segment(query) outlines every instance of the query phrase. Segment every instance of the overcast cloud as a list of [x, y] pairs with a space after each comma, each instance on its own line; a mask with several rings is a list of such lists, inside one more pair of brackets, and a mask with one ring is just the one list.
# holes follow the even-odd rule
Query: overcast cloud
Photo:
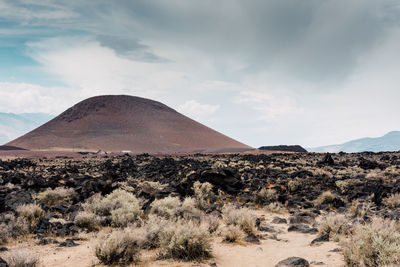
[[182, 0], [134, 1], [82, 1], [32, 0], [0, 0], [0, 55], [7, 55], [7, 60], [0, 64], [0, 112], [44, 112], [57, 114], [84, 98], [100, 94], [131, 94], [158, 100], [211, 127], [252, 146], [283, 144], [299, 144], [307, 147], [339, 143], [358, 137], [382, 135], [391, 130], [399, 130], [400, 96], [398, 71], [400, 67], [400, 3], [392, 0], [307, 0], [303, 1], [287, 0], [213, 0], [191, 1]]

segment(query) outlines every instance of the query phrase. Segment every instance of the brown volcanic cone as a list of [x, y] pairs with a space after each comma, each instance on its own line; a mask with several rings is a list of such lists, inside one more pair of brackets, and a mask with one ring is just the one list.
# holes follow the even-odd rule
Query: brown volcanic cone
[[129, 150], [135, 153], [151, 152], [149, 153], [163, 152], [167, 153], [171, 152], [218, 151], [244, 151], [252, 148], [203, 125], [183, 115], [163, 104], [152, 100], [130, 96], [98, 96], [82, 101], [49, 122], [21, 137], [6, 144], [32, 150], [78, 150], [95, 151], [99, 150], [110, 151], [116, 151]]

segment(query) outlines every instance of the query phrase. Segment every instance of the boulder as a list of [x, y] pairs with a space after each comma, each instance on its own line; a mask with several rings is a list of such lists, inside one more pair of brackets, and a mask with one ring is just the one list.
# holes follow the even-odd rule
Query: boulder
[[298, 257], [290, 257], [286, 259], [279, 262], [274, 266], [277, 267], [306, 267], [310, 266], [309, 262], [306, 260], [302, 258]]

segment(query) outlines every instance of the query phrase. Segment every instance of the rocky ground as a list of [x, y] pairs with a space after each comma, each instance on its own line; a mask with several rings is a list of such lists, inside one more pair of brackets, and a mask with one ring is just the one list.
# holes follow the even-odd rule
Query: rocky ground
[[[346, 240], [351, 240], [360, 227], [374, 223], [377, 217], [396, 222], [400, 219], [399, 201], [400, 185], [400, 153], [321, 154], [307, 153], [291, 153], [293, 154], [249, 155], [236, 154], [224, 155], [151, 156], [146, 154], [134, 156], [125, 155], [112, 157], [102, 156], [89, 158], [19, 159], [0, 161], [0, 256], [11, 266], [10, 254], [21, 249], [39, 256], [38, 262], [44, 266], [87, 266], [105, 264], [95, 253], [100, 236], [114, 232], [143, 230], [155, 216], [165, 225], [175, 223], [183, 225], [190, 221], [196, 221], [200, 227], [207, 220], [209, 230], [214, 217], [215, 229], [208, 231], [210, 249], [198, 257], [191, 257], [167, 253], [160, 257], [166, 248], [171, 248], [172, 241], [163, 245], [161, 239], [151, 246], [135, 243], [140, 249], [140, 259], [132, 257], [125, 262], [113, 262], [120, 264], [135, 264], [150, 266], [315, 266], [377, 266], [384, 263], [390, 266], [400, 262], [396, 252], [382, 252], [368, 263], [368, 258], [347, 256], [356, 252], [356, 248], [346, 246]], [[109, 213], [102, 213], [94, 207], [96, 201], [104, 203], [111, 194], [133, 196], [126, 213], [117, 214], [112, 209], [123, 210], [125, 204], [112, 208]], [[229, 219], [233, 210], [242, 212], [242, 216], [251, 218], [250, 226]], [[157, 209], [154, 203], [161, 199], [167, 199], [175, 203], [173, 208], [170, 204]], [[237, 237], [227, 241], [227, 231], [235, 231], [240, 227]], [[333, 230], [332, 225], [340, 223], [347, 226]], [[389, 241], [400, 247], [400, 239]], [[277, 263], [288, 258], [287, 262]]]

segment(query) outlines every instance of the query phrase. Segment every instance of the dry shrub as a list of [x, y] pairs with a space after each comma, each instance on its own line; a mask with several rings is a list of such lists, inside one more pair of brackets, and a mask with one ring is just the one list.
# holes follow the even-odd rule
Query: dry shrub
[[202, 223], [198, 224], [192, 221], [182, 221], [178, 220], [175, 224], [168, 225], [163, 231], [160, 236], [161, 253], [160, 255], [165, 258], [169, 258], [185, 260], [189, 261], [194, 260], [200, 260], [210, 258], [212, 249], [211, 242], [211, 237], [207, 225]]
[[263, 188], [258, 192], [256, 193], [254, 202], [255, 201], [258, 204], [263, 205], [278, 201], [278, 196], [277, 191], [273, 189], [269, 189]]
[[100, 237], [96, 246], [95, 247], [95, 255], [103, 264], [107, 265], [111, 265], [115, 264], [126, 265], [135, 262], [139, 261], [140, 255], [140, 248], [142, 241], [138, 236], [134, 234], [127, 230], [118, 230], [120, 231], [115, 231], [110, 234]]
[[323, 218], [322, 219], [319, 225], [318, 229], [320, 234], [329, 234], [330, 238], [334, 240], [338, 240], [340, 235], [345, 235], [349, 233], [351, 229], [351, 225], [349, 221], [344, 214], [329, 214]]
[[91, 231], [97, 230], [100, 223], [100, 217], [95, 214], [91, 212], [83, 211], [79, 211], [74, 220], [74, 223], [78, 226], [80, 227], [88, 230]]
[[211, 203], [215, 201], [216, 197], [213, 191], [213, 185], [207, 182], [203, 183], [198, 182], [197, 180], [193, 185], [193, 187], [194, 195], [197, 201], [197, 204], [198, 208], [202, 209], [206, 209], [209, 205]]
[[73, 200], [76, 196], [76, 193], [73, 188], [70, 188], [58, 187], [54, 189], [50, 188], [45, 191], [41, 192], [37, 194], [36, 198], [39, 202], [44, 203], [50, 206], [52, 206], [62, 201], [66, 201], [69, 202]]
[[400, 266], [400, 226], [399, 222], [382, 218], [374, 217], [370, 223], [364, 225], [360, 224], [356, 225], [353, 232], [348, 239], [342, 242], [344, 256], [347, 266], [360, 266], [364, 267], [371, 266]]
[[231, 205], [229, 205], [223, 209], [222, 214], [224, 222], [228, 225], [235, 225], [240, 227], [243, 231], [247, 233], [251, 233], [255, 232], [255, 219], [253, 214], [249, 209], [243, 208], [238, 209]]
[[17, 207], [16, 210], [18, 214], [18, 216], [25, 218], [28, 222], [32, 223], [38, 220], [44, 213], [43, 209], [38, 205], [36, 204], [24, 204]]
[[218, 229], [220, 224], [220, 221], [218, 217], [217, 216], [209, 215], [203, 215], [201, 219], [204, 224], [208, 225], [208, 230], [211, 234], [215, 233]]
[[288, 183], [288, 188], [290, 192], [294, 192], [298, 190], [301, 186], [302, 183], [301, 180], [296, 178], [297, 179], [290, 180]]
[[243, 238], [244, 234], [244, 233], [240, 227], [235, 225], [228, 225], [222, 229], [220, 233], [220, 234], [225, 242], [231, 242], [231, 243], [240, 241]]
[[197, 218], [200, 219], [201, 215], [202, 217], [203, 212], [197, 208], [197, 202], [194, 198], [190, 197], [186, 197], [182, 203], [180, 210], [181, 213], [184, 218], [189, 219], [193, 219]]
[[315, 200], [315, 204], [317, 205], [326, 204], [330, 204], [334, 201], [336, 197], [333, 193], [329, 191], [325, 191]]
[[366, 215], [368, 215], [371, 207], [371, 205], [369, 202], [365, 203], [361, 203], [357, 200], [353, 200], [348, 210], [347, 215], [352, 218], [359, 217], [363, 218]]
[[168, 197], [162, 199], [154, 200], [151, 204], [151, 210], [150, 212], [159, 216], [164, 217], [168, 219], [173, 217], [178, 214], [177, 213], [179, 210], [181, 206], [181, 202], [179, 198], [177, 197], [172, 197], [168, 196]]
[[6, 253], [6, 254], [4, 258], [10, 267], [35, 267], [39, 265], [39, 255], [28, 252], [30, 251], [22, 250], [16, 250]]
[[112, 226], [117, 227], [125, 227], [129, 224], [136, 222], [139, 220], [143, 213], [141, 209], [141, 201], [132, 194], [124, 190], [116, 189], [111, 193], [107, 196], [103, 197], [98, 194], [87, 200], [82, 206], [85, 211], [92, 213], [101, 217], [110, 217]]
[[173, 223], [163, 218], [156, 215], [149, 215], [148, 219], [144, 225], [140, 228], [138, 228], [135, 230], [138, 235], [143, 237], [143, 242], [142, 246], [145, 248], [158, 248], [160, 245], [160, 235], [165, 227], [170, 224]]
[[395, 193], [384, 199], [383, 200], [384, 205], [393, 209], [398, 208], [400, 208], [400, 193]]
[[0, 244], [4, 244], [8, 242], [11, 238], [15, 239], [16, 238], [24, 235], [28, 233], [29, 231], [29, 223], [23, 218], [15, 218], [15, 216], [11, 214], [8, 214], [4, 216], [4, 222], [0, 224]]

